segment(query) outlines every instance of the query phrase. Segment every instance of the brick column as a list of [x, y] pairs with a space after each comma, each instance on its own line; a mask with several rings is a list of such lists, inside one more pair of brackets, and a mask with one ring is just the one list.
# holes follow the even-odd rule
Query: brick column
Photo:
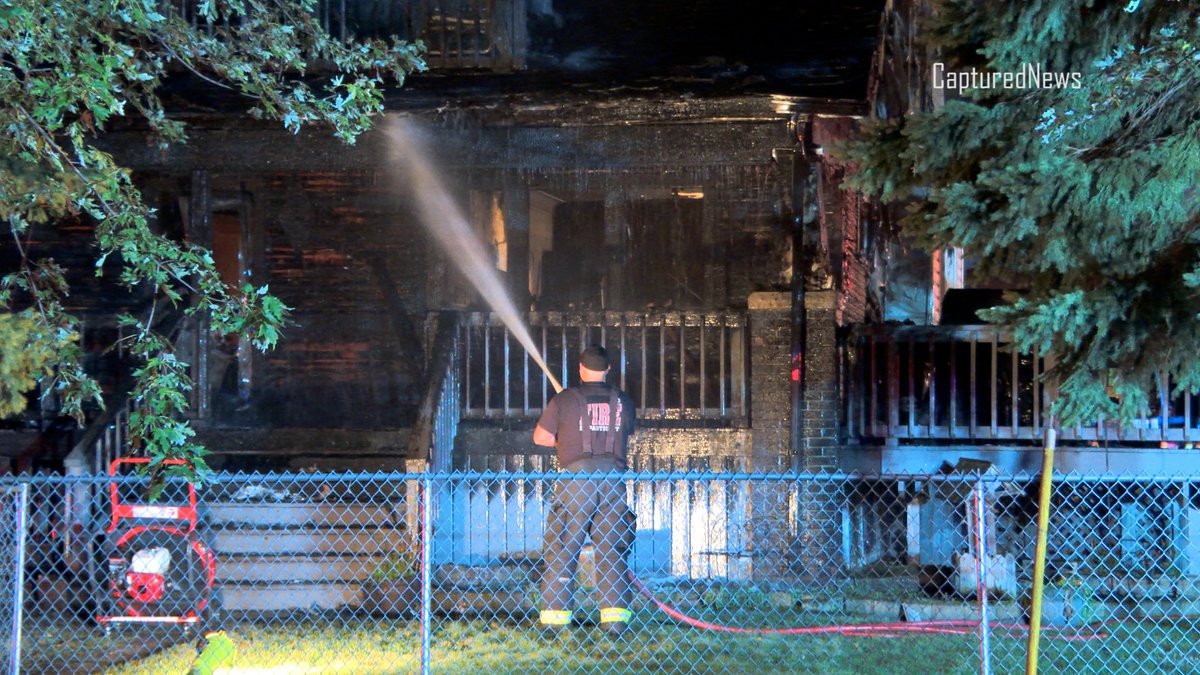
[[801, 430], [799, 466], [803, 471], [830, 471], [836, 469], [840, 444], [840, 406], [838, 386], [836, 328], [836, 291], [808, 291], [806, 295], [806, 347], [804, 356], [805, 378], [803, 399], [801, 403]]
[[[797, 468], [806, 474], [836, 470], [840, 440], [836, 329], [836, 291], [809, 291], [805, 293], [806, 322], [803, 399], [800, 403], [802, 433], [797, 445], [800, 455], [795, 458]], [[842, 511], [846, 506], [845, 486], [839, 482], [807, 481], [797, 487], [798, 519], [791, 559], [796, 577], [805, 583], [821, 586], [842, 575], [843, 563], [840, 552]]]
[[791, 299], [788, 292], [759, 292], [750, 294], [748, 301], [750, 352], [750, 411], [752, 438], [749, 465], [756, 472], [777, 471], [788, 464], [791, 408], [790, 391]]
[[[751, 445], [747, 464], [752, 471], [761, 473], [782, 472], [790, 464], [791, 401], [790, 362], [792, 309], [790, 292], [752, 293], [748, 300], [750, 355], [750, 399]], [[748, 539], [753, 552], [751, 578], [760, 583], [786, 582], [791, 576], [790, 549], [794, 531], [789, 507], [795, 487], [792, 482], [758, 482], [750, 486]]]

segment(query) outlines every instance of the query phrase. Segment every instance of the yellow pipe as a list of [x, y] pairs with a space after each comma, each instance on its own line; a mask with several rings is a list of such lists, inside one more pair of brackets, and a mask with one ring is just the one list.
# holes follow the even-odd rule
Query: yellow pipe
[[1026, 675], [1036, 675], [1037, 671], [1043, 595], [1045, 563], [1046, 554], [1054, 453], [1056, 437], [1052, 417], [1047, 421], [1046, 438], [1044, 445], [1042, 471], [1040, 483], [1037, 538], [1036, 543], [1026, 666]]

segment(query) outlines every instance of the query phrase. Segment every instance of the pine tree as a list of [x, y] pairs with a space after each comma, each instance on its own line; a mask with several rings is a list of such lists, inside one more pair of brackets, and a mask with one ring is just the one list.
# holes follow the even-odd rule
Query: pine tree
[[[940, 109], [868, 123], [859, 137], [837, 152], [859, 170], [849, 183], [879, 199], [904, 204], [903, 232], [928, 247], [959, 246], [977, 261], [980, 278], [1003, 278], [1018, 292], [1012, 304], [983, 312], [984, 318], [1012, 326], [1019, 347], [1054, 354], [1060, 390], [1055, 410], [1062, 422], [1091, 421], [1098, 413], [1124, 418], [1145, 411], [1163, 373], [1176, 393], [1200, 389], [1200, 113], [1200, 13], [1190, 3], [1165, 0], [1118, 2], [1064, 0], [988, 3], [952, 0], [939, 3], [922, 38], [949, 73], [978, 72], [980, 88], [951, 93]], [[1043, 86], [1004, 87], [1003, 74], [1041, 69]]]
[[[86, 401], [100, 401], [98, 385], [81, 369], [78, 320], [64, 309], [70, 289], [63, 269], [34, 248], [36, 228], [54, 227], [72, 217], [90, 218], [95, 224], [98, 272], [109, 258], [121, 261], [120, 283], [150, 291], [160, 302], [209, 313], [211, 328], [219, 333], [237, 332], [261, 350], [275, 345], [287, 309], [263, 287], [228, 288], [219, 278], [209, 250], [165, 237], [150, 226], [150, 212], [128, 172], [94, 143], [116, 118], [137, 117], [162, 144], [185, 141], [185, 127], [166, 112], [159, 90], [165, 78], [182, 74], [231, 90], [250, 101], [249, 115], [279, 120], [289, 132], [308, 124], [324, 126], [351, 143], [382, 109], [383, 86], [423, 67], [420, 46], [397, 40], [346, 42], [328, 36], [317, 19], [315, 0], [203, 0], [188, 2], [149, 0], [0, 0], [0, 232], [17, 251], [18, 269], [0, 272], [0, 419], [23, 410], [25, 392], [37, 383], [60, 394], [64, 412], [79, 416]], [[120, 317], [129, 330], [129, 351], [139, 358], [133, 395], [138, 410], [130, 418], [131, 442], [154, 459], [181, 458], [203, 473], [203, 449], [195, 444], [186, 419], [188, 376], [167, 338], [155, 332], [150, 315]], [[317, 62], [325, 76], [304, 77]]]

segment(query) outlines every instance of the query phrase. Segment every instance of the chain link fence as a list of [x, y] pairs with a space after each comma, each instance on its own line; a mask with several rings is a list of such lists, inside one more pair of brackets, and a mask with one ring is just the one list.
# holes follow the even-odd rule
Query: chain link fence
[[[4, 625], [19, 630], [22, 673], [187, 673], [204, 646], [197, 672], [260, 673], [573, 672], [856, 673], [1008, 673], [1024, 671], [1037, 516], [1036, 477], [984, 473], [884, 476], [672, 472], [617, 474], [466, 473], [218, 475], [198, 490], [194, 516], [186, 487], [170, 484], [158, 501], [148, 503], [142, 478], [21, 477], [0, 485], [0, 604]], [[1057, 476], [1053, 494], [1042, 617], [1041, 673], [1182, 673], [1200, 670], [1200, 477]], [[22, 504], [18, 486], [29, 490], [29, 517], [24, 528], [13, 519]], [[17, 592], [24, 592], [24, 614], [15, 612]]]

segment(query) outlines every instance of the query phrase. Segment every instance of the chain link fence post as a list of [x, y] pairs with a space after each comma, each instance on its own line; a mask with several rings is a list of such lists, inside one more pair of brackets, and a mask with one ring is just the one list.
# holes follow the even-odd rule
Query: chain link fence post
[[431, 623], [432, 619], [431, 604], [431, 576], [430, 572], [432, 536], [431, 530], [432, 520], [431, 516], [432, 504], [432, 483], [431, 474], [428, 467], [423, 475], [421, 485], [421, 540], [420, 591], [421, 595], [420, 624], [421, 645], [420, 652], [420, 666], [422, 675], [429, 675], [431, 666]]
[[988, 601], [988, 568], [990, 564], [990, 552], [987, 545], [988, 529], [985, 506], [986, 494], [982, 474], [976, 483], [974, 491], [974, 505], [976, 557], [975, 564], [978, 587], [977, 596], [979, 607], [980, 669], [981, 675], [991, 675], [990, 623]]
[[20, 672], [24, 596], [26, 531], [28, 522], [29, 484], [5, 488], [0, 494], [0, 569], [0, 604], [9, 616], [8, 653], [6, 666], [2, 671], [14, 675]]

